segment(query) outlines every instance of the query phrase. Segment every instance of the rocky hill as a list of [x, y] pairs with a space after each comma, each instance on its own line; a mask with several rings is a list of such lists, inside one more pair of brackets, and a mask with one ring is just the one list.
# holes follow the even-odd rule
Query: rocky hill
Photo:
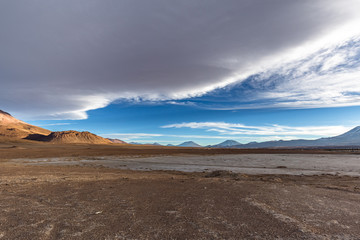
[[109, 144], [113, 143], [109, 140], [101, 137], [89, 132], [80, 132], [71, 130], [71, 131], [52, 132], [46, 129], [31, 125], [15, 118], [8, 113], [4, 111], [0, 110], [0, 140], [5, 141], [13, 141], [25, 139], [43, 142], [47, 142], [59, 144], [77, 143], [98, 144]]
[[113, 143], [109, 140], [101, 137], [87, 131], [81, 132], [70, 130], [71, 131], [67, 131], [53, 132], [46, 136], [42, 135], [31, 135], [27, 137], [27, 139], [32, 140], [47, 142], [59, 144], [79, 143], [94, 144], [108, 144]]

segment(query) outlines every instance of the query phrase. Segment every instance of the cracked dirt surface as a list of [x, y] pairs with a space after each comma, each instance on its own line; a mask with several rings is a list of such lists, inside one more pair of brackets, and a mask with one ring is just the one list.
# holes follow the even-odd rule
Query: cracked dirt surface
[[69, 166], [28, 166], [1, 161], [0, 169], [0, 239], [360, 239], [360, 181], [359, 177], [325, 175], [317, 176], [257, 175], [236, 174], [222, 171], [209, 173], [186, 173], [167, 171], [151, 171], [147, 172], [93, 167]]

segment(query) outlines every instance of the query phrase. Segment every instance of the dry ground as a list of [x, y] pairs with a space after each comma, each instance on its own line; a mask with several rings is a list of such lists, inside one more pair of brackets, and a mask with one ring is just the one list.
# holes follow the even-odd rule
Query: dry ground
[[[67, 166], [34, 166], [10, 163], [6, 159], [18, 157], [70, 156], [74, 154], [90, 156], [94, 155], [129, 154], [167, 154], [178, 151], [192, 151], [187, 149], [161, 151], [161, 148], [135, 149], [82, 146], [60, 146], [40, 145], [31, 148], [25, 145], [15, 147], [3, 144], [0, 153], [0, 211], [0, 239], [360, 239], [360, 179], [356, 177], [324, 175], [317, 176], [247, 175], [224, 172], [198, 173], [186, 173], [166, 171], [151, 171], [147, 172], [112, 169], [101, 167]], [[205, 154], [199, 150], [195, 150], [191, 153]]]
[[193, 148], [171, 147], [144, 145], [111, 144], [104, 145], [76, 144], [54, 144], [23, 140], [4, 140], [0, 139], [0, 159], [29, 158], [60, 157], [98, 156], [134, 156], [132, 155], [143, 156], [189, 154], [205, 155], [220, 154], [250, 154], [254, 153], [261, 154], [271, 154], [275, 153], [294, 154], [360, 154], [360, 149], [354, 149], [288, 149], [227, 149], [205, 148]]

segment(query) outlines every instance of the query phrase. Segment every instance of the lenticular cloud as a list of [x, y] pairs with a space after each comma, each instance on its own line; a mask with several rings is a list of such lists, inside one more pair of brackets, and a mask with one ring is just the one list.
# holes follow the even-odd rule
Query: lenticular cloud
[[[270, 69], [278, 69], [283, 63], [303, 59], [322, 48], [337, 45], [354, 37], [359, 31], [358, 11], [360, 4], [359, 0], [347, 1], [250, 1], [246, 0], [204, 1], [196, 0], [174, 1], [154, 0], [148, 1], [82, 0], [42, 1], [1, 1], [0, 6], [0, 30], [2, 34], [0, 41], [0, 101], [3, 108], [24, 119], [38, 118], [45, 119], [86, 119], [88, 110], [104, 107], [117, 99], [144, 100], [175, 100], [197, 97], [232, 84], [238, 84], [255, 74], [271, 73]], [[333, 89], [325, 89], [326, 96], [320, 96], [321, 101], [308, 97], [313, 93], [304, 86], [314, 82], [286, 73], [279, 73], [286, 78], [291, 75], [291, 81], [276, 80], [282, 84], [276, 85], [273, 91], [258, 91], [266, 85], [253, 86], [253, 102], [247, 107], [262, 107], [261, 99], [277, 99], [274, 105], [287, 106], [293, 102], [299, 106], [308, 107], [324, 101], [328, 106], [358, 104], [353, 92], [347, 90], [353, 86], [336, 85], [335, 89], [341, 89], [342, 95], [340, 103], [333, 104], [331, 100], [339, 97]], [[331, 78], [321, 78], [321, 71], [329, 73], [340, 65], [343, 59], [356, 59], [342, 54], [332, 57], [327, 57], [314, 79], [322, 85], [332, 85], [339, 76], [334, 72]], [[287, 88], [298, 81], [301, 88], [299, 93]], [[342, 79], [348, 83], [352, 77], [343, 72]], [[239, 102], [238, 98], [231, 99], [231, 94], [226, 101]], [[240, 92], [243, 100], [247, 98], [247, 92]], [[346, 73], [352, 74], [349, 68]], [[353, 71], [358, 71], [355, 65]]]

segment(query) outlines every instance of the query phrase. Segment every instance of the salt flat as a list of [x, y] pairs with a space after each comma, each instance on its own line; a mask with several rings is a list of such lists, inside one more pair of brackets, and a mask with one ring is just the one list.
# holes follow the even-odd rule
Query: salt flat
[[226, 170], [238, 173], [253, 174], [275, 174], [304, 175], [331, 174], [354, 176], [360, 176], [360, 155], [338, 154], [237, 154], [228, 154], [224, 155], [183, 155], [161, 156], [151, 156], [147, 157], [139, 156], [114, 156], [92, 157], [72, 157], [50, 158], [26, 159], [16, 159], [11, 161], [16, 162], [20, 162], [33, 165], [94, 165], [112, 168], [136, 170], [171, 170], [187, 172], [197, 172], [219, 170]]

